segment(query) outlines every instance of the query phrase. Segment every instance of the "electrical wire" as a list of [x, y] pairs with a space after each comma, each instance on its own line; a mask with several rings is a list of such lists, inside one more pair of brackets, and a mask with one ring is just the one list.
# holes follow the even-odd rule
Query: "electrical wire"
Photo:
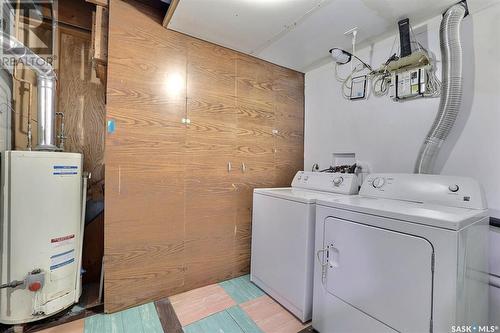
[[391, 76], [389, 72], [385, 71], [381, 73], [375, 73], [371, 75], [372, 87], [372, 92], [374, 96], [379, 97], [385, 96], [388, 93], [391, 81]]
[[431, 54], [418, 40], [412, 26], [410, 24], [410, 31], [415, 41], [411, 41], [412, 44], [417, 44], [419, 51], [423, 51], [428, 58], [429, 66], [425, 68], [426, 82], [426, 90], [423, 96], [432, 98], [439, 97], [441, 93], [441, 82], [438, 78], [436, 74], [436, 69], [434, 65], [436, 62], [436, 60]]
[[351, 97], [352, 85], [352, 81], [356, 76], [356, 74], [360, 73], [369, 68], [367, 66], [364, 62], [360, 65], [354, 66], [352, 71], [350, 72], [346, 78], [342, 78], [339, 74], [338, 72], [338, 68], [341, 64], [336, 63], [335, 68], [335, 77], [338, 81], [342, 83], [341, 91], [344, 98], [349, 100]]
[[442, 84], [436, 74], [436, 69], [434, 65], [437, 61], [432, 56], [429, 51], [418, 42], [416, 42], [426, 55], [429, 61], [429, 65], [425, 70], [427, 87], [426, 85], [426, 91], [424, 94], [425, 97], [435, 98], [440, 96], [441, 92], [441, 88]]
[[[387, 69], [391, 63], [400, 59], [394, 51], [397, 39], [396, 35], [391, 48], [390, 56], [384, 64], [379, 69], [375, 70], [369, 65], [352, 53], [352, 57], [359, 61], [359, 65], [353, 66], [351, 71], [345, 78], [340, 76], [338, 67], [344, 64], [336, 63], [334, 70], [336, 80], [342, 83], [341, 90], [342, 95], [346, 100], [351, 100], [352, 85], [353, 79], [362, 72], [367, 71], [366, 76], [367, 81], [370, 85], [372, 94], [377, 97], [381, 97], [387, 95], [392, 82], [392, 72]], [[436, 74], [436, 70], [435, 65], [436, 61], [429, 51], [419, 43], [414, 32], [410, 25], [410, 31], [414, 40], [410, 42], [417, 45], [418, 51], [424, 52], [429, 64], [424, 69], [426, 88], [423, 96], [432, 98], [440, 96], [441, 88], [441, 83]]]

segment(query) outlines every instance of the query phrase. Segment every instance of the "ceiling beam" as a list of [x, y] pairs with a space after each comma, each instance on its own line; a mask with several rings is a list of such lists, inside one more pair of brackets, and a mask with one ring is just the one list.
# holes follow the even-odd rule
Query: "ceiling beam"
[[175, 10], [180, 0], [172, 0], [168, 8], [167, 12], [163, 21], [163, 25], [166, 29], [167, 28], [173, 16]]
[[[92, 11], [94, 10], [94, 6], [92, 4], [85, 1], [65, 0], [59, 0], [58, 3], [57, 22], [62, 23], [86, 30], [91, 31], [92, 27]], [[42, 4], [42, 14], [44, 19], [51, 20], [52, 17], [51, 6], [47, 4]], [[27, 17], [28, 20], [32, 21], [32, 18]]]
[[108, 7], [108, 0], [87, 0], [85, 1], [99, 6], [105, 7]]

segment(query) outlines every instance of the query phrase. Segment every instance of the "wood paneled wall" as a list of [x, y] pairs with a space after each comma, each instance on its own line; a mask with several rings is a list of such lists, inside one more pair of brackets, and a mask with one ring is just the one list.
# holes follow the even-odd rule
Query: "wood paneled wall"
[[141, 303], [248, 273], [250, 254], [252, 193], [254, 187], [289, 186], [294, 174], [303, 167], [304, 75], [161, 27], [162, 14], [134, 1], [110, 0], [108, 59], [107, 118], [116, 122], [116, 132], [107, 134], [105, 158], [107, 187], [105, 221], [105, 311], [112, 312]]
[[[58, 29], [59, 45], [59, 53], [57, 57], [56, 71], [58, 75], [57, 94], [57, 111], [64, 112], [65, 116], [65, 151], [84, 153], [84, 170], [92, 173], [90, 184], [92, 197], [102, 197], [102, 187], [104, 180], [104, 169], [105, 95], [105, 89], [93, 70], [90, 58], [91, 32], [71, 27], [61, 24]], [[14, 80], [14, 98], [13, 130], [14, 144], [13, 149], [20, 150], [27, 150], [27, 132], [29, 95], [26, 83], [19, 82]], [[51, 27], [47, 23], [32, 25], [22, 22], [19, 37], [27, 46], [34, 48], [51, 44]], [[31, 70], [20, 64], [18, 68], [18, 76], [32, 83], [33, 87], [31, 102], [32, 136], [32, 143], [33, 149], [37, 144], [37, 85], [36, 76]], [[59, 133], [59, 118], [56, 131]]]
[[84, 163], [83, 167], [85, 171], [91, 172], [92, 176], [89, 181], [90, 187], [90, 194], [94, 199], [102, 198], [104, 181], [104, 150], [105, 128], [105, 87], [97, 77], [90, 58], [91, 37], [90, 32], [78, 30], [73, 28], [65, 28], [61, 26], [59, 30], [59, 51], [58, 110], [65, 113], [65, 151], [82, 153], [84, 157]]

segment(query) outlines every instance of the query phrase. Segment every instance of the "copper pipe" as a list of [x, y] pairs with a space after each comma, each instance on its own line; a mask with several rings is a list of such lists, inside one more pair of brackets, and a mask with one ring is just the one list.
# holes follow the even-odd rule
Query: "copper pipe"
[[27, 123], [28, 128], [27, 137], [27, 142], [28, 140], [27, 146], [28, 150], [32, 151], [32, 123], [31, 119], [32, 99], [32, 89], [33, 85], [31, 82], [18, 77], [17, 75], [17, 71], [18, 63], [20, 63], [16, 61], [16, 62], [13, 69], [13, 78], [17, 81], [21, 83], [24, 83], [28, 85], [29, 96], [29, 100], [27, 114], [28, 118]]
[[59, 140], [58, 147], [60, 151], [64, 151], [64, 147], [66, 136], [64, 135], [65, 127], [65, 116], [64, 112], [56, 112], [56, 116], [60, 116], [61, 120], [60, 121], [60, 126], [59, 133], [57, 136], [57, 137]]

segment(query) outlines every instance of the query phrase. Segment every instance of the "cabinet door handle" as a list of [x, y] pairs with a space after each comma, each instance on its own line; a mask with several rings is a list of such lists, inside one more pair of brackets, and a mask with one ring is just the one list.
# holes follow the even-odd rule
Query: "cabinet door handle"
[[241, 165], [241, 169], [243, 173], [245, 173], [247, 169], [247, 168], [244, 162], [242, 162]]
[[227, 168], [228, 172], [231, 172], [232, 170], [232, 166], [231, 162], [228, 162], [227, 164]]

